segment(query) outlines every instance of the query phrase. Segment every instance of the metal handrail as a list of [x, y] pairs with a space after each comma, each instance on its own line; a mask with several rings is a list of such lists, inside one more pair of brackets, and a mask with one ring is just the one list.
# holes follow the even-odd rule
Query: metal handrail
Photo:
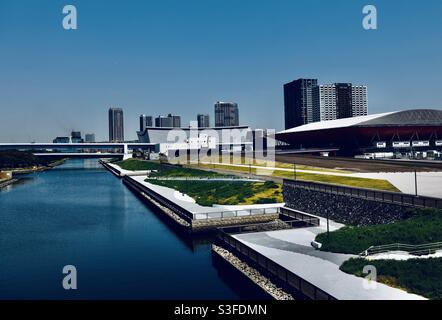
[[216, 243], [227, 250], [241, 257], [242, 256], [248, 258], [247, 262], [264, 271], [266, 275], [290, 288], [290, 291], [297, 293], [301, 293], [307, 297], [315, 300], [319, 299], [336, 300], [335, 297], [319, 288], [312, 283], [298, 276], [298, 275], [254, 249], [244, 244], [222, 228], [218, 228], [217, 239]]
[[[217, 211], [194, 213], [192, 214], [195, 221], [202, 220], [206, 220], [220, 218], [220, 219], [227, 218], [242, 216], [262, 215], [273, 214], [280, 214], [280, 206], [271, 206], [273, 207], [258, 208], [238, 209], [234, 209], [230, 210], [224, 209]], [[197, 218], [197, 216], [202, 216], [206, 218]], [[239, 214], [241, 213], [247, 212], [249, 214]]]
[[345, 195], [355, 197], [386, 203], [398, 204], [404, 206], [442, 209], [442, 199], [433, 197], [423, 196], [418, 196], [410, 194], [372, 189], [357, 187], [352, 187], [329, 183], [323, 183], [307, 181], [303, 181], [288, 179], [284, 179], [284, 184], [292, 185], [298, 187], [304, 188], [304, 189], [341, 195]]
[[369, 256], [375, 254], [396, 251], [404, 251], [410, 254], [415, 255], [419, 255], [427, 253], [431, 253], [437, 250], [442, 250], [442, 242], [437, 242], [433, 243], [416, 245], [404, 244], [398, 243], [386, 245], [372, 246], [365, 250], [358, 255], [363, 256]]

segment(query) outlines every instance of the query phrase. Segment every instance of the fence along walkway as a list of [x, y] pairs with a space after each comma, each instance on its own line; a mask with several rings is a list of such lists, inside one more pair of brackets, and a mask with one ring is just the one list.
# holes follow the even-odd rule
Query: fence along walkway
[[393, 244], [376, 246], [372, 246], [358, 255], [362, 256], [369, 256], [377, 254], [398, 251], [403, 251], [415, 256], [433, 254], [437, 251], [442, 249], [442, 242], [437, 242], [435, 243], [431, 243], [419, 245], [413, 245], [397, 243]]
[[358, 198], [396, 204], [404, 206], [423, 208], [431, 208], [442, 209], [442, 199], [423, 196], [418, 196], [396, 192], [383, 191], [371, 189], [344, 186], [333, 184], [284, 179], [284, 186], [291, 186], [310, 190], [340, 195], [345, 195]]

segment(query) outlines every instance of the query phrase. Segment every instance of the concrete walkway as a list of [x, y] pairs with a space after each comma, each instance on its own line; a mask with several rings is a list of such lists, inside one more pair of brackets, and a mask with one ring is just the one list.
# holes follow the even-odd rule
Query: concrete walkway
[[127, 176], [146, 176], [152, 171], [150, 170], [140, 170], [136, 171], [126, 170], [115, 164], [111, 163], [106, 163], [107, 165], [111, 167], [116, 171], [117, 171], [120, 177]]
[[[399, 172], [395, 173], [355, 173], [351, 175], [355, 177], [378, 179], [384, 179], [388, 181], [402, 192], [408, 194], [415, 194], [415, 176], [414, 172]], [[417, 172], [417, 187], [418, 195], [431, 197], [442, 198], [442, 172]]]
[[408, 293], [402, 290], [390, 287], [380, 283], [376, 283], [376, 288], [367, 288], [364, 284], [365, 279], [339, 271], [339, 266], [354, 255], [330, 253], [316, 250], [309, 244], [313, 241], [317, 234], [326, 231], [323, 222], [320, 227], [274, 231], [234, 235], [235, 238], [255, 250], [336, 298], [340, 300], [422, 300], [426, 298], [418, 295]]

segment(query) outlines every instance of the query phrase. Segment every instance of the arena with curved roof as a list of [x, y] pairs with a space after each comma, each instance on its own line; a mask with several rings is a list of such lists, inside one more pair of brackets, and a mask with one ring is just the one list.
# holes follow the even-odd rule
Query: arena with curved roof
[[354, 155], [366, 152], [385, 152], [411, 150], [435, 150], [442, 151], [442, 110], [426, 109], [409, 110], [371, 115], [312, 123], [292, 128], [276, 134], [276, 139], [289, 144], [295, 149], [312, 148], [338, 148], [337, 154], [344, 155]]

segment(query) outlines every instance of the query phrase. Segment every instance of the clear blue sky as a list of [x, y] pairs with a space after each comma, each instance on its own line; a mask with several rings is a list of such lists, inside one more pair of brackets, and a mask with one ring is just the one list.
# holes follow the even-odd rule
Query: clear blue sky
[[[107, 110], [109, 106], [123, 107], [125, 114], [126, 138], [135, 140], [139, 113], [154, 115], [169, 113], [181, 114], [186, 124], [200, 112], [209, 113], [213, 123], [213, 103], [218, 100], [238, 102], [240, 109], [240, 122], [254, 127], [283, 129], [283, 83], [302, 77], [317, 77], [321, 83], [348, 82], [367, 85], [369, 90], [369, 113], [375, 113], [410, 108], [442, 108], [442, 0], [395, 0], [373, 1], [345, 0], [146, 0], [110, 1], [100, 0], [62, 1], [0, 0], [0, 140], [6, 142], [52, 140], [55, 136], [68, 134], [71, 129], [97, 133], [97, 139], [107, 139]], [[362, 7], [366, 4], [376, 4], [378, 11], [378, 31], [367, 31], [362, 28]], [[62, 7], [67, 4], [75, 4], [78, 10], [78, 30], [68, 32], [62, 28]]]

